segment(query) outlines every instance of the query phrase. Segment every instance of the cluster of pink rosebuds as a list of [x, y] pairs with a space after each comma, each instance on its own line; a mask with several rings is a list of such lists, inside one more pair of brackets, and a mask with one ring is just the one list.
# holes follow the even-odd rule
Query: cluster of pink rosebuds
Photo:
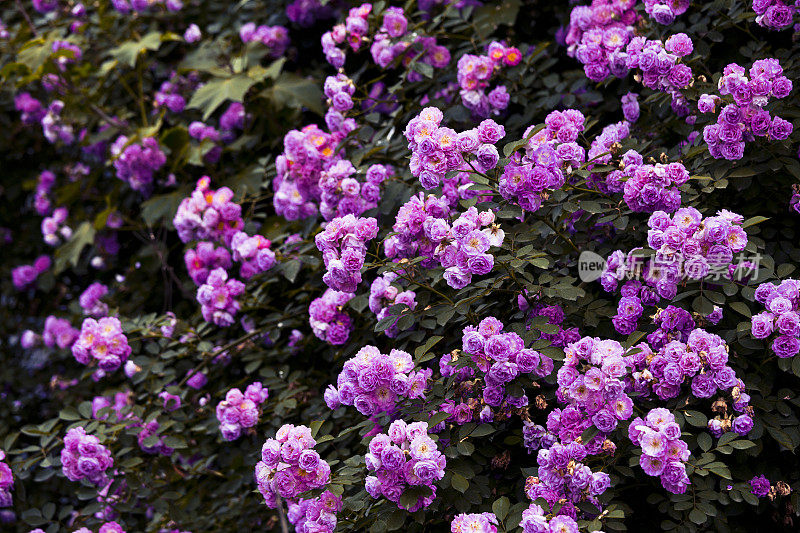
[[324, 398], [329, 408], [335, 409], [342, 405], [353, 405], [362, 415], [369, 416], [383, 412], [393, 412], [397, 402], [403, 398], [415, 399], [424, 397], [424, 392], [431, 373], [430, 368], [414, 372], [414, 363], [410, 354], [401, 350], [392, 349], [389, 354], [382, 354], [379, 349], [373, 346], [365, 346], [359, 350], [354, 357], [346, 361], [337, 379], [337, 387], [330, 386], [325, 392]]
[[259, 412], [259, 406], [268, 399], [269, 395], [268, 389], [259, 382], [255, 382], [247, 386], [244, 394], [237, 388], [233, 388], [228, 391], [225, 399], [216, 406], [216, 416], [220, 424], [220, 429], [225, 440], [232, 441], [240, 437], [242, 428], [250, 428], [258, 424]]
[[215, 269], [220, 268], [227, 270], [231, 267], [232, 263], [230, 252], [222, 246], [217, 247], [211, 242], [198, 242], [195, 248], [191, 248], [187, 250], [184, 256], [184, 261], [190, 276], [195, 284], [199, 286], [205, 284], [210, 272]]
[[46, 272], [50, 267], [52, 263], [51, 258], [46, 255], [41, 255], [36, 259], [32, 265], [23, 265], [12, 269], [12, 282], [17, 290], [23, 290], [30, 287], [42, 273]]
[[340, 345], [346, 342], [352, 328], [352, 320], [343, 308], [355, 295], [354, 293], [342, 292], [328, 288], [322, 296], [313, 300], [309, 307], [309, 322], [315, 336], [321, 340], [333, 345]]
[[479, 56], [468, 54], [463, 55], [458, 62], [458, 78], [462, 103], [477, 116], [486, 117], [492, 114], [497, 114], [507, 108], [511, 96], [504, 85], [498, 85], [487, 94], [493, 75], [504, 67], [515, 66], [520, 63], [522, 55], [519, 49], [515, 47], [507, 47], [502, 43], [496, 41], [491, 43], [485, 56]]
[[232, 236], [231, 244], [231, 248], [233, 252], [233, 259], [241, 263], [240, 272], [240, 276], [246, 280], [259, 273], [265, 272], [273, 267], [276, 261], [274, 252], [270, 249], [271, 241], [261, 235], [257, 235], [251, 236], [244, 232], [238, 232]]
[[149, 195], [152, 190], [153, 175], [166, 163], [166, 156], [160, 147], [157, 139], [153, 137], [146, 137], [138, 143], [131, 143], [126, 136], [120, 135], [111, 147], [111, 153], [114, 158], [114, 165], [117, 177], [126, 182], [135, 190], [145, 195]]
[[103, 486], [109, 482], [106, 472], [113, 464], [113, 459], [109, 450], [99, 442], [98, 438], [85, 432], [84, 427], [76, 427], [69, 430], [64, 438], [64, 447], [61, 452], [61, 460], [63, 472], [70, 481], [78, 481], [84, 478], [96, 485]]
[[44, 242], [52, 246], [56, 246], [62, 243], [62, 239], [66, 242], [72, 235], [72, 229], [66, 223], [68, 215], [68, 211], [66, 207], [57, 207], [50, 216], [43, 218], [41, 225], [41, 229]]
[[377, 220], [373, 218], [357, 218], [351, 214], [334, 219], [327, 224], [324, 231], [316, 235], [315, 240], [316, 246], [322, 253], [327, 272], [323, 276], [323, 281], [333, 290], [344, 292], [354, 292], [361, 281], [361, 269], [364, 265], [366, 253], [366, 243], [375, 238], [378, 232]]
[[267, 439], [262, 448], [261, 459], [255, 467], [255, 480], [268, 508], [278, 507], [278, 497], [288, 500], [293, 500], [300, 494], [307, 491], [324, 487], [330, 480], [330, 465], [313, 449], [316, 443], [308, 427], [285, 424], [278, 430], [274, 439]]
[[51, 200], [49, 196], [50, 191], [55, 183], [56, 177], [54, 173], [48, 170], [44, 170], [38, 177], [34, 200], [34, 206], [38, 214], [43, 216], [49, 214], [51, 210]]
[[[390, 309], [393, 305], [400, 304], [405, 304], [412, 312], [416, 306], [416, 296], [415, 292], [410, 290], [402, 291], [392, 284], [397, 280], [398, 276], [395, 272], [387, 272], [374, 280], [370, 288], [369, 306], [371, 311], [376, 314], [376, 318], [379, 322], [384, 319], [393, 316]], [[394, 323], [387, 327], [384, 331], [388, 337], [393, 338], [399, 334], [397, 323], [397, 318]]]
[[83, 310], [84, 314], [95, 317], [102, 317], [108, 315], [108, 305], [100, 300], [107, 295], [109, 291], [107, 286], [99, 282], [94, 282], [85, 290], [81, 294], [79, 298], [79, 305]]
[[244, 223], [241, 217], [241, 206], [233, 201], [233, 191], [225, 186], [216, 190], [210, 189], [210, 179], [207, 175], [198, 180], [196, 188], [189, 197], [183, 199], [174, 218], [173, 223], [182, 241], [187, 242], [194, 240], [210, 240], [222, 242], [228, 245], [234, 234], [242, 230]]
[[453, 129], [441, 126], [443, 115], [442, 111], [435, 107], [427, 107], [408, 123], [404, 133], [412, 154], [409, 165], [412, 175], [418, 177], [422, 186], [427, 190], [439, 186], [447, 173], [452, 170], [479, 172], [486, 172], [496, 167], [499, 161], [499, 153], [494, 145], [505, 136], [505, 130], [503, 126], [490, 119], [483, 120], [477, 128], [458, 133]]
[[[446, 458], [438, 449], [436, 443], [428, 435], [428, 426], [426, 422], [415, 422], [408, 424], [402, 420], [395, 420], [388, 429], [388, 434], [378, 433], [369, 443], [369, 452], [365, 457], [367, 469], [375, 474], [365, 478], [365, 490], [374, 498], [384, 497], [396, 503], [402, 509], [412, 512], [425, 508], [433, 502], [436, 496], [435, 482], [443, 478], [446, 466]], [[402, 495], [409, 486], [426, 486], [432, 491], [426, 496], [421, 495], [416, 502], [407, 508], [400, 502]]]
[[127, 359], [131, 352], [131, 348], [123, 331], [120, 321], [114, 317], [105, 317], [98, 320], [87, 318], [83, 321], [80, 335], [72, 347], [73, 356], [82, 364], [88, 365], [97, 359], [99, 368], [106, 373], [118, 369]]
[[242, 26], [239, 32], [240, 37], [243, 43], [259, 42], [269, 49], [268, 55], [273, 58], [277, 58], [283, 56], [290, 43], [288, 31], [284, 26], [272, 26], [260, 25], [256, 27], [255, 23], [249, 22]]
[[244, 293], [245, 285], [241, 281], [228, 278], [228, 273], [222, 268], [216, 268], [210, 272], [204, 284], [200, 286], [197, 292], [197, 299], [201, 306], [201, 311], [205, 320], [224, 327], [232, 325], [235, 321], [235, 316], [242, 305], [236, 298]]

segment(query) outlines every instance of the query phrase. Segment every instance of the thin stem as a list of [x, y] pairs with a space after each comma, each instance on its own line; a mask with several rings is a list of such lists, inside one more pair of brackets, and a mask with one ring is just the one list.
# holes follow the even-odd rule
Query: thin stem
[[15, 0], [16, 5], [22, 14], [29, 26], [32, 32], [35, 36], [39, 36], [38, 35], [36, 28], [26, 10], [22, 4], [20, 0]]

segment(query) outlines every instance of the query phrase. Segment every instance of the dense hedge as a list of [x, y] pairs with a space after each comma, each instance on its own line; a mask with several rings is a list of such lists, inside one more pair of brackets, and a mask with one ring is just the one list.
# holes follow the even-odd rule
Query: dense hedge
[[800, 282], [792, 279], [799, 262], [800, 164], [793, 124], [800, 120], [795, 5], [787, 0], [542, 2], [538, 0], [390, 2], [150, 0], [17, 0], [0, 5], [0, 148], [2, 152], [0, 305], [0, 521], [6, 531], [84, 531], [448, 531], [795, 531], [798, 524], [800, 371]]

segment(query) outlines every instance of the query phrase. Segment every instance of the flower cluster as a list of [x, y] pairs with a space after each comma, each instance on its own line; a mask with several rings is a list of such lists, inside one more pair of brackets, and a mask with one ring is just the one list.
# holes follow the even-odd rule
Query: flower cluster
[[541, 448], [549, 448], [559, 440], [557, 436], [549, 432], [544, 426], [528, 421], [523, 421], [523, 444], [528, 450], [529, 454]]
[[674, 494], [683, 494], [690, 483], [685, 468], [685, 464], [690, 455], [687, 444], [681, 439], [681, 428], [676, 422], [674, 416], [668, 409], [656, 408], [649, 411], [644, 419], [637, 417], [632, 421], [629, 427], [629, 438], [636, 445], [641, 447], [640, 465], [646, 474], [659, 477], [663, 488]]
[[315, 336], [321, 340], [333, 345], [342, 345], [347, 341], [352, 327], [352, 320], [343, 308], [355, 295], [354, 293], [342, 292], [328, 288], [322, 296], [313, 300], [309, 307], [309, 322]]
[[757, 24], [770, 30], [782, 30], [792, 25], [794, 16], [798, 10], [798, 6], [796, 2], [792, 5], [785, 0], [752, 0], [752, 7], [757, 15], [755, 20]]
[[116, 421], [124, 420], [123, 413], [131, 404], [131, 395], [130, 391], [120, 391], [110, 397], [102, 396], [97, 396], [92, 399], [92, 418], [99, 420], [105, 420], [109, 418], [109, 413], [101, 414], [100, 411], [108, 407], [110, 411], [114, 413]]
[[415, 399], [424, 397], [427, 381], [431, 374], [431, 369], [414, 371], [414, 363], [410, 354], [400, 350], [392, 349], [388, 355], [381, 353], [379, 349], [373, 346], [365, 346], [358, 351], [354, 357], [346, 361], [337, 379], [337, 387], [329, 386], [325, 393], [325, 401], [329, 408], [335, 409], [342, 405], [353, 405], [362, 415], [369, 416], [385, 412], [393, 412], [398, 401], [404, 398]]
[[665, 25], [669, 25], [673, 23], [676, 17], [686, 12], [691, 3], [690, 0], [644, 0], [645, 10], [648, 15], [659, 24]]
[[336, 14], [335, 7], [326, 1], [324, 4], [319, 0], [295, 0], [286, 6], [286, 16], [293, 22], [302, 27], [308, 27], [313, 26], [316, 21], [330, 18]]
[[599, 135], [592, 141], [586, 160], [592, 162], [587, 166], [590, 170], [597, 165], [605, 165], [611, 162], [617, 144], [619, 143], [630, 135], [630, 124], [626, 121], [619, 122], [605, 126]]
[[[435, 107], [426, 107], [407, 124], [404, 135], [408, 142], [408, 146], [412, 153], [409, 165], [412, 175], [418, 177], [423, 188], [431, 189], [440, 185], [447, 172], [453, 170], [486, 172], [496, 167], [499, 161], [499, 154], [494, 144], [505, 136], [505, 128], [490, 119], [483, 120], [477, 128], [458, 133], [453, 129], [441, 126], [443, 115], [442, 111]], [[474, 157], [474, 161], [468, 161], [468, 157]]]
[[10, 492], [14, 482], [13, 472], [7, 463], [5, 461], [5, 452], [0, 449], [0, 506], [6, 506], [2, 503], [10, 502], [12, 498]]
[[[633, 411], [633, 402], [625, 391], [625, 379], [629, 372], [624, 358], [625, 350], [618, 341], [586, 337], [580, 340], [565, 347], [565, 357], [564, 364], [557, 373], [557, 382], [559, 386], [557, 397], [563, 402], [578, 408], [602, 434], [609, 434], [616, 428], [620, 421], [629, 420]], [[559, 436], [564, 441], [575, 440], [581, 433], [574, 433], [580, 426], [569, 431], [566, 426], [562, 426]]]
[[635, 36], [628, 44], [626, 48], [626, 65], [628, 69], [641, 69], [641, 83], [646, 87], [669, 94], [672, 99], [672, 109], [680, 115], [688, 115], [688, 107], [686, 99], [680, 91], [687, 88], [692, 82], [693, 73], [690, 67], [680, 62], [681, 58], [693, 52], [693, 42], [684, 32], [670, 36], [663, 44], [660, 40], [649, 40], [643, 37]]
[[758, 476], [754, 476], [750, 481], [751, 489], [751, 493], [760, 498], [767, 496], [769, 494], [771, 487], [770, 481], [763, 475]]
[[153, 175], [166, 163], [166, 156], [159, 146], [158, 140], [154, 137], [146, 137], [138, 143], [130, 143], [126, 136], [120, 135], [111, 147], [111, 153], [114, 158], [114, 165], [117, 177], [122, 180], [128, 182], [131, 188], [148, 196], [152, 190]]
[[631, 388], [640, 395], [647, 396], [652, 391], [660, 400], [667, 400], [678, 396], [684, 383], [690, 380], [692, 393], [696, 398], [709, 399], [720, 391], [730, 390], [734, 400], [734, 409], [741, 413], [732, 421], [731, 426], [737, 434], [746, 435], [753, 428], [752, 410], [749, 406], [749, 396], [744, 392], [745, 388], [744, 384], [728, 364], [729, 347], [721, 337], [698, 328], [690, 333], [685, 343], [677, 340], [672, 340], [654, 354], [646, 344], [638, 345], [639, 351], [626, 356], [626, 362], [633, 370]]
[[751, 326], [751, 333], [754, 338], [765, 339], [775, 333], [776, 335], [771, 345], [771, 349], [778, 357], [783, 358], [793, 357], [800, 352], [800, 281], [793, 279], [785, 279], [777, 286], [769, 282], [760, 284], [755, 293], [756, 301], [765, 306], [766, 310], [753, 316]]
[[606, 182], [609, 192], [623, 192], [624, 201], [633, 212], [647, 212], [664, 211], [671, 214], [680, 207], [681, 201], [680, 191], [676, 188], [687, 182], [691, 176], [683, 164], [678, 162], [666, 164], [644, 164], [642, 156], [634, 150], [630, 150], [623, 155], [621, 162], [621, 169], [612, 171], [606, 178]]
[[[398, 507], [413, 513], [428, 506], [436, 498], [436, 487], [434, 483], [443, 478], [446, 466], [446, 458], [438, 449], [436, 443], [428, 435], [428, 426], [426, 422], [415, 422], [408, 424], [401, 420], [396, 420], [390, 425], [387, 433], [379, 433], [369, 442], [369, 452], [365, 457], [367, 469], [375, 474], [365, 477], [365, 490], [374, 498], [384, 497], [397, 503]], [[430, 495], [420, 495], [417, 502], [407, 508], [400, 503], [401, 496], [409, 486], [422, 486], [430, 489]]]
[[[193, 121], [188, 128], [188, 133], [190, 137], [198, 141], [201, 145], [201, 149], [203, 153], [203, 162], [210, 164], [214, 164], [218, 161], [222, 153], [222, 148], [219, 144], [222, 138], [221, 133], [215, 128], [200, 121]], [[202, 143], [208, 141], [204, 147]]]
[[45, 170], [38, 176], [36, 188], [34, 196], [34, 206], [38, 214], [43, 216], [49, 214], [51, 210], [51, 200], [49, 196], [50, 191], [55, 183], [56, 177], [54, 173], [48, 170]]
[[197, 293], [197, 299], [201, 306], [201, 311], [205, 320], [224, 327], [232, 325], [235, 320], [235, 316], [240, 308], [240, 302], [236, 298], [244, 293], [245, 285], [241, 281], [228, 277], [228, 273], [222, 268], [214, 268], [209, 274], [204, 284], [199, 287]]
[[152, 455], [159, 454], [168, 457], [174, 453], [174, 449], [166, 445], [164, 441], [164, 436], [157, 434], [161, 424], [156, 420], [153, 420], [147, 423], [137, 422], [133, 424], [133, 426], [142, 428], [137, 437], [137, 442], [141, 450], [146, 453]]
[[[748, 71], [734, 63], [727, 65], [719, 82], [719, 95], [729, 96], [734, 102], [722, 107], [717, 118], [717, 123], [705, 126], [703, 136], [711, 155], [718, 159], [738, 160], [743, 157], [746, 142], [751, 142], [757, 137], [765, 137], [772, 140], [786, 140], [793, 131], [792, 123], [777, 116], [773, 116], [764, 108], [771, 98], [780, 99], [787, 97], [792, 90], [793, 85], [791, 80], [783, 75], [783, 69], [776, 58], [756, 60]], [[711, 95], [703, 94], [698, 101], [698, 110], [702, 113], [713, 113], [721, 98]]]
[[273, 202], [277, 213], [290, 221], [310, 217], [316, 215], [321, 192], [319, 184], [322, 171], [328, 168], [342, 158], [334, 151], [336, 146], [355, 125], [353, 119], [346, 119], [337, 124], [330, 110], [327, 116], [331, 116], [331, 123], [340, 127], [331, 133], [326, 133], [314, 124], [306, 126], [300, 130], [292, 130], [284, 136], [284, 151], [276, 160], [276, 176], [273, 181], [274, 197]]
[[525, 131], [524, 136], [527, 141], [524, 147], [524, 154], [515, 151], [509, 163], [505, 167], [499, 181], [498, 190], [504, 198], [514, 201], [524, 209], [532, 212], [538, 210], [548, 195], [546, 191], [562, 188], [566, 180], [566, 173], [571, 166], [578, 166], [585, 161], [585, 150], [575, 142], [583, 132], [585, 119], [582, 113], [573, 109], [562, 111], [554, 111], [547, 115], [544, 128], [538, 131], [532, 126]]
[[465, 54], [459, 59], [457, 75], [462, 103], [477, 116], [484, 117], [501, 112], [507, 108], [510, 98], [505, 85], [498, 85], [487, 94], [486, 92], [490, 85], [492, 76], [506, 66], [515, 66], [520, 63], [522, 55], [519, 49], [515, 47], [506, 47], [503, 43], [495, 41], [489, 44], [486, 56], [480, 56]]
[[51, 144], [61, 143], [68, 145], [72, 144], [75, 139], [74, 131], [72, 125], [64, 125], [61, 115], [65, 104], [60, 100], [55, 100], [49, 104], [41, 121], [42, 130], [45, 137]]
[[338, 46], [346, 43], [352, 50], [357, 51], [361, 48], [362, 42], [369, 30], [368, 18], [373, 6], [367, 2], [360, 6], [351, 8], [344, 24], [338, 24], [322, 35], [321, 42], [323, 51], [329, 64], [338, 69], [344, 66], [346, 55], [345, 51]]
[[128, 14], [132, 10], [135, 12], [145, 12], [158, 5], [163, 4], [168, 11], [175, 12], [180, 11], [183, 6], [182, 0], [111, 0], [111, 3], [115, 10], [122, 14]]
[[112, 317], [105, 317], [98, 320], [87, 318], [83, 321], [80, 334], [72, 347], [72, 353], [76, 360], [84, 365], [88, 365], [97, 359], [99, 368], [106, 373], [114, 371], [120, 367], [127, 359], [131, 352], [131, 348], [123, 331], [119, 319]]
[[550, 374], [555, 366], [552, 359], [534, 350], [525, 348], [525, 343], [520, 336], [512, 332], [503, 332], [504, 326], [499, 320], [493, 317], [486, 317], [479, 323], [478, 327], [470, 326], [465, 327], [462, 333], [462, 351], [469, 355], [471, 360], [484, 375], [485, 386], [482, 392], [482, 400], [486, 405], [501, 409], [505, 404], [517, 408], [525, 407], [528, 402], [527, 396], [516, 397], [511, 394], [506, 395], [505, 386], [520, 375], [532, 373], [535, 377], [542, 378]]
[[570, 12], [570, 21], [565, 40], [568, 47], [568, 54], [583, 64], [586, 76], [591, 80], [597, 82], [605, 80], [610, 74], [616, 77], [624, 77], [627, 73], [625, 48], [633, 36], [633, 28], [638, 18], [635, 10], [636, 0], [618, 0], [611, 2], [607, 0], [593, 0], [590, 6], [577, 6]]
[[547, 514], [539, 505], [532, 503], [527, 509], [523, 510], [522, 519], [519, 525], [523, 529], [523, 533], [579, 533], [578, 525], [574, 518], [565, 514], [560, 514], [548, 519]]
[[373, 218], [357, 218], [351, 214], [331, 220], [326, 226], [324, 231], [315, 236], [315, 242], [317, 247], [323, 255], [323, 259], [327, 270], [323, 277], [323, 281], [333, 290], [343, 292], [354, 292], [361, 281], [361, 268], [363, 267], [367, 249], [366, 244], [377, 236], [378, 230], [377, 220]]
[[399, 209], [393, 229], [397, 233], [384, 241], [384, 249], [387, 257], [397, 260], [404, 258], [423, 257], [422, 268], [430, 268], [438, 263], [445, 269], [444, 278], [450, 287], [461, 289], [470, 283], [473, 275], [484, 275], [490, 272], [494, 265], [494, 256], [487, 252], [493, 246], [501, 246], [505, 233], [494, 223], [495, 217], [492, 211], [478, 212], [475, 207], [471, 207], [450, 224], [450, 211], [445, 197], [437, 198], [431, 194], [427, 198], [421, 193], [413, 197]]
[[312, 436], [310, 428], [300, 425], [285, 424], [277, 432], [275, 438], [267, 439], [262, 447], [261, 458], [255, 468], [255, 480], [267, 506], [274, 509], [278, 504], [278, 497], [288, 500], [293, 500], [300, 494], [309, 490], [323, 488], [330, 480], [330, 465], [313, 449], [317, 442]]
[[23, 290], [31, 286], [41, 274], [49, 270], [52, 263], [51, 258], [46, 255], [41, 255], [34, 261], [32, 265], [24, 265], [16, 267], [11, 271], [13, 284], [17, 290]]
[[227, 270], [231, 267], [232, 263], [230, 252], [225, 248], [221, 246], [217, 247], [211, 242], [198, 242], [195, 248], [191, 248], [186, 251], [184, 255], [185, 264], [189, 274], [194, 283], [199, 286], [205, 283], [211, 271], [215, 269], [220, 268]]
[[72, 230], [66, 223], [68, 215], [68, 211], [66, 207], [58, 207], [53, 212], [51, 216], [44, 217], [41, 224], [41, 229], [44, 242], [52, 246], [56, 246], [62, 243], [62, 239], [67, 240], [72, 236]]
[[269, 270], [275, 265], [276, 261], [275, 254], [271, 249], [271, 241], [261, 235], [257, 235], [251, 236], [244, 232], [240, 231], [233, 235], [230, 245], [233, 252], [233, 259], [241, 264], [240, 269], [240, 276], [246, 281], [255, 275]]
[[175, 227], [181, 240], [186, 243], [195, 240], [211, 240], [230, 244], [233, 235], [242, 229], [244, 225], [241, 215], [241, 206], [233, 201], [234, 192], [226, 186], [216, 190], [210, 189], [210, 179], [207, 175], [198, 180], [196, 187], [190, 196], [182, 200], [173, 221]]
[[[658, 310], [653, 319], [653, 323], [659, 328], [647, 335], [647, 340], [651, 347], [657, 350], [662, 348], [671, 341], [687, 342], [690, 334], [695, 328], [696, 324], [690, 313], [683, 309], [673, 305], [669, 305], [662, 310]], [[652, 299], [648, 302], [642, 301], [643, 305], [651, 305], [655, 303]], [[623, 295], [626, 289], [623, 288]]]
[[83, 310], [84, 314], [95, 317], [102, 317], [108, 315], [108, 305], [100, 300], [107, 295], [109, 291], [107, 286], [99, 282], [94, 282], [82, 292], [79, 298], [79, 305]]
[[31, 330], [25, 330], [22, 335], [20, 341], [22, 348], [33, 348], [41, 339], [46, 347], [51, 347], [57, 346], [62, 349], [69, 348], [73, 344], [79, 333], [66, 319], [61, 319], [51, 315], [46, 318], [43, 331], [41, 338]]
[[498, 521], [496, 516], [490, 512], [486, 512], [478, 514], [476, 513], [469, 514], [463, 513], [455, 516], [451, 522], [451, 533], [497, 533], [497, 529]]
[[606, 291], [613, 291], [624, 278], [632, 276], [642, 276], [647, 285], [654, 288], [659, 297], [672, 300], [677, 293], [677, 287], [683, 276], [697, 280], [710, 276], [731, 277], [736, 268], [733, 264], [733, 254], [741, 252], [747, 244], [747, 236], [741, 225], [744, 217], [726, 210], [718, 211], [716, 216], [704, 217], [694, 207], [679, 208], [672, 217], [663, 211], [656, 211], [649, 218], [648, 244], [656, 253], [653, 259], [643, 263], [633, 252], [627, 258], [623, 252], [617, 251], [609, 256], [600, 280]]
[[113, 464], [113, 459], [109, 450], [101, 444], [97, 437], [87, 434], [83, 427], [76, 427], [69, 430], [64, 437], [64, 447], [61, 452], [61, 462], [64, 475], [71, 481], [78, 481], [85, 478], [92, 483], [99, 486], [104, 486], [109, 482], [106, 472]]
[[289, 522], [293, 524], [297, 533], [333, 533], [337, 524], [336, 514], [343, 508], [342, 499], [326, 489], [319, 497], [311, 499], [299, 499], [296, 503], [289, 501], [287, 516]]
[[567, 516], [575, 517], [576, 513], [575, 505], [585, 500], [601, 508], [598, 498], [610, 485], [610, 476], [603, 472], [594, 472], [582, 462], [590, 453], [585, 445], [572, 441], [568, 444], [555, 443], [548, 449], [540, 449], [537, 455], [538, 475], [527, 479], [525, 485], [525, 493], [532, 501], [541, 498], [547, 501], [551, 511], [557, 503], [564, 502], [558, 513]]
[[[398, 274], [391, 272], [387, 272], [374, 280], [370, 287], [369, 306], [370, 310], [375, 313], [378, 321], [380, 321], [394, 315], [390, 312], [390, 307], [397, 304], [405, 304], [412, 312], [416, 306], [416, 295], [414, 291], [409, 290], [401, 291], [392, 283], [397, 280]], [[399, 332], [396, 320], [383, 331], [388, 337], [393, 338], [397, 336]]]
[[346, 160], [340, 160], [321, 173], [319, 184], [321, 194], [319, 210], [322, 215], [326, 220], [330, 220], [347, 215], [359, 216], [366, 211], [376, 208], [381, 194], [380, 187], [390, 171], [386, 166], [378, 164], [370, 166], [366, 173], [366, 181], [362, 183], [354, 175], [356, 171], [351, 162]]
[[244, 394], [237, 388], [233, 388], [228, 391], [224, 400], [219, 403], [216, 408], [216, 416], [220, 424], [220, 429], [225, 440], [232, 441], [239, 438], [242, 428], [250, 428], [258, 424], [259, 412], [259, 406], [268, 399], [269, 395], [268, 389], [259, 382], [255, 382], [247, 386]]
[[174, 113], [179, 113], [183, 111], [186, 105], [186, 100], [185, 95], [194, 92], [195, 88], [199, 82], [199, 77], [196, 71], [192, 71], [185, 76], [181, 76], [176, 72], [171, 73], [169, 80], [162, 82], [159, 89], [154, 96], [154, 105], [158, 108], [165, 108]]
[[[413, 40], [406, 40], [408, 23], [402, 8], [398, 7], [388, 7], [383, 14], [382, 26], [376, 34], [370, 49], [374, 63], [382, 68], [389, 67], [400, 56], [402, 65], [407, 67], [413, 59], [418, 58], [419, 63], [426, 64], [434, 68], [443, 68], [447, 66], [451, 58], [448, 48], [438, 44], [435, 38], [418, 35], [414, 36]], [[408, 70], [407, 75], [407, 80], [413, 82], [422, 80], [422, 75], [414, 70]], [[422, 49], [418, 54], [415, 50], [416, 46]]]
[[621, 106], [625, 120], [631, 123], [635, 123], [639, 119], [640, 113], [640, 106], [638, 100], [639, 96], [637, 93], [629, 92], [621, 97]]
[[261, 25], [257, 26], [252, 21], [243, 25], [240, 29], [239, 33], [242, 43], [259, 42], [268, 48], [268, 57], [277, 58], [283, 56], [290, 43], [288, 31], [284, 26], [271, 26]]

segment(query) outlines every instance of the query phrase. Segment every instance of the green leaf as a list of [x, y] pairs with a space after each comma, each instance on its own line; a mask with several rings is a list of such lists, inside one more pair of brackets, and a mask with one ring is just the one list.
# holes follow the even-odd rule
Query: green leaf
[[469, 487], [469, 481], [458, 473], [454, 473], [451, 480], [451, 484], [453, 488], [462, 493], [466, 492]]
[[698, 411], [688, 410], [684, 412], [687, 423], [695, 427], [706, 427], [708, 422], [706, 415]]
[[703, 451], [706, 452], [711, 448], [712, 444], [712, 440], [709, 434], [703, 431], [697, 438], [698, 444]]
[[287, 73], [282, 73], [271, 88], [266, 91], [266, 95], [270, 97], [278, 106], [305, 107], [317, 114], [321, 116], [324, 114], [323, 103], [324, 96], [319, 87], [318, 82], [303, 78], [295, 74]]
[[148, 50], [158, 50], [162, 41], [162, 35], [158, 32], [150, 32], [137, 41], [127, 41], [109, 51], [110, 56], [121, 62], [126, 64], [130, 67], [134, 67], [140, 53], [146, 52]]
[[495, 432], [495, 428], [490, 424], [483, 424], [479, 426], [474, 430], [470, 433], [470, 437], [474, 437], [476, 438], [488, 435]]
[[416, 357], [420, 357], [429, 351], [437, 343], [442, 340], [443, 336], [431, 336], [425, 343], [425, 344], [417, 348], [414, 353]]
[[731, 308], [741, 314], [749, 318], [752, 316], [751, 312], [748, 306], [742, 302], [735, 301], [737, 302], [731, 302], [730, 305]]
[[428, 427], [431, 428], [444, 421], [449, 418], [450, 414], [444, 411], [440, 411], [442, 412], [437, 413], [430, 417], [428, 421]]
[[67, 266], [77, 266], [79, 260], [82, 252], [85, 247], [93, 243], [96, 231], [91, 223], [85, 221], [80, 224], [73, 234], [70, 240], [57, 249], [55, 253], [54, 273], [58, 274], [64, 270]]
[[166, 194], [154, 196], [141, 204], [141, 217], [148, 226], [154, 226], [162, 220], [166, 221], [170, 227], [174, 216], [182, 200], [187, 194], [187, 190], [182, 189]]
[[223, 103], [228, 100], [236, 102], [242, 102], [246, 93], [257, 81], [243, 74], [227, 78], [217, 78], [201, 86], [193, 95], [188, 105], [189, 108], [199, 109], [203, 111], [203, 120], [207, 120], [210, 115]]
[[742, 225], [743, 229], [753, 225], [758, 224], [765, 221], [770, 219], [768, 217], [760, 216], [754, 216], [744, 221]]
[[503, 521], [508, 514], [510, 507], [510, 502], [507, 497], [503, 496], [495, 501], [492, 505], [492, 510], [495, 515], [499, 521]]
[[499, 2], [491, 2], [475, 10], [473, 18], [475, 28], [481, 39], [485, 39], [501, 25], [513, 25], [516, 20], [519, 10], [522, 4], [521, 0], [504, 0]]
[[695, 508], [689, 513], [689, 517], [692, 522], [699, 525], [704, 523], [707, 519], [706, 514], [699, 509]]

